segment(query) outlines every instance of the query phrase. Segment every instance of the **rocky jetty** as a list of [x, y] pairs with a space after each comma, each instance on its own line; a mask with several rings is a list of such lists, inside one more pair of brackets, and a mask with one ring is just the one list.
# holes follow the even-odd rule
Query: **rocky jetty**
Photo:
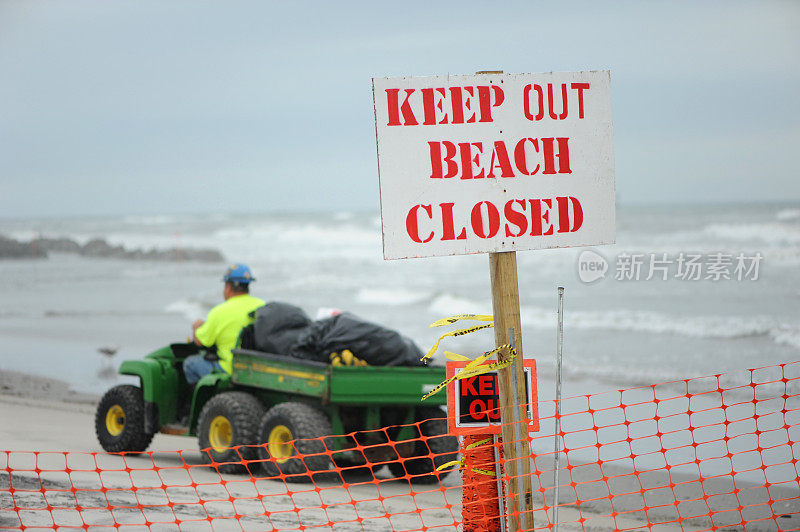
[[32, 258], [46, 258], [47, 254], [45, 250], [35, 245], [33, 241], [29, 242], [22, 242], [0, 235], [0, 258], [7, 259]]
[[76, 253], [80, 253], [82, 246], [74, 240], [62, 237], [63, 238], [37, 238], [32, 241], [33, 244], [49, 252]]
[[181, 261], [224, 262], [224, 257], [218, 250], [210, 249], [179, 248], [161, 249], [127, 249], [120, 245], [115, 246], [100, 238], [92, 240], [83, 245], [69, 238], [37, 238], [27, 242], [19, 241], [0, 235], [0, 259], [42, 258], [46, 258], [49, 252], [64, 253], [73, 253], [88, 257], [175, 262]]

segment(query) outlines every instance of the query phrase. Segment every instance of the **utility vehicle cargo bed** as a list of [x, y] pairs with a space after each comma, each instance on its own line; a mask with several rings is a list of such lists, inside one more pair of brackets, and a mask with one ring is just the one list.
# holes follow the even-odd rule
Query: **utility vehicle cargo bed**
[[[334, 366], [245, 349], [234, 349], [232, 380], [235, 384], [320, 398], [324, 403], [341, 404], [408, 405], [421, 403], [421, 397], [446, 378], [445, 367]], [[430, 405], [443, 405], [446, 401], [445, 393], [439, 393], [424, 402]]]

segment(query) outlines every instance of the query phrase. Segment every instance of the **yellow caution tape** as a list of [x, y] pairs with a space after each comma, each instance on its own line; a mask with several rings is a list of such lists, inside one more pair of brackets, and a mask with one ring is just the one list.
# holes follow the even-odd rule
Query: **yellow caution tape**
[[468, 369], [476, 367], [488, 358], [491, 354], [491, 351], [472, 361], [464, 368], [451, 377], [446, 379], [440, 383], [429, 392], [423, 396], [421, 400], [423, 401], [445, 388], [447, 385], [456, 380], [463, 377], [460, 376]]
[[467, 314], [460, 314], [438, 320], [430, 325], [431, 328], [436, 327], [452, 324], [458, 321], [463, 320], [467, 320], [486, 321], [488, 322], [493, 321], [493, 316], [489, 315]]
[[[459, 470], [464, 467], [464, 458], [461, 459], [447, 462], [437, 467], [437, 471], [443, 470], [453, 466], [459, 466]], [[465, 450], [469, 450], [471, 449], [487, 443], [491, 441], [491, 438], [487, 438], [470, 444], [465, 447]]]
[[494, 362], [487, 365], [481, 365], [473, 368], [463, 370], [456, 375], [454, 380], [458, 380], [475, 376], [505, 368], [512, 364], [513, 357], [512, 360]]
[[[463, 459], [446, 462], [435, 469], [440, 471], [450, 467], [459, 466], [459, 469], [463, 469], [466, 460], [462, 458]], [[466, 446], [464, 450], [469, 450], [488, 443], [492, 442], [492, 438], [486, 438]], [[495, 476], [495, 473], [490, 471], [477, 468], [473, 468], [471, 471], [481, 474]]]
[[492, 441], [492, 438], [486, 438], [484, 439], [473, 443], [466, 446], [464, 450], [469, 450]]
[[[463, 469], [465, 465], [463, 459], [461, 460], [451, 461], [441, 465], [435, 469], [439, 471], [453, 467], [458, 466], [459, 469]], [[490, 476], [496, 476], [495, 472], [483, 469], [477, 468], [472, 468], [471, 471], [476, 473], [485, 475]]]
[[450, 467], [459, 466], [459, 469], [463, 468], [464, 464], [463, 459], [461, 460], [456, 460], [447, 462], [443, 464], [436, 468], [437, 471], [440, 471], [446, 469]]
[[440, 336], [428, 352], [419, 360], [424, 361], [433, 356], [438, 349], [440, 342], [447, 337], [456, 337], [472, 333], [484, 329], [493, 327], [493, 323], [490, 323], [482, 325], [478, 325], [464, 329], [460, 329], [446, 333]]
[[445, 357], [449, 360], [461, 362], [462, 361], [466, 361], [468, 362], [473, 360], [469, 358], [469, 357], [455, 353], [449, 352], [450, 351], [445, 351]]
[[[433, 389], [422, 397], [422, 401], [437, 393], [456, 380], [467, 378], [483, 374], [487, 372], [494, 371], [507, 367], [511, 364], [516, 354], [515, 350], [509, 344], [505, 344], [490, 351], [485, 353], [469, 363], [462, 369], [451, 377], [445, 380], [439, 384]], [[511, 355], [506, 361], [499, 362], [483, 365], [486, 360], [503, 349], [508, 349]]]

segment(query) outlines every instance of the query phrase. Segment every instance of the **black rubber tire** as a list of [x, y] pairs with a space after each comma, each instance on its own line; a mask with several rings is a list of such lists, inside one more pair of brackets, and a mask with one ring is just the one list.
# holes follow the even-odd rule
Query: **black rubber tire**
[[[325, 478], [326, 473], [322, 475], [313, 475], [308, 472], [329, 471], [333, 465], [330, 455], [324, 454], [331, 447], [332, 439], [325, 439], [333, 433], [329, 417], [323, 412], [311, 405], [299, 402], [286, 402], [274, 406], [263, 416], [259, 429], [259, 436], [262, 443], [258, 448], [258, 454], [262, 461], [262, 470], [267, 477], [286, 475], [285, 480], [289, 482], [308, 482], [315, 478]], [[268, 441], [271, 432], [278, 424], [287, 427], [293, 440], [290, 456], [294, 457], [301, 453], [302, 458], [289, 458], [282, 463], [271, 458]]]
[[[361, 478], [374, 478], [374, 474], [382, 468], [385, 463], [370, 463], [363, 452], [352, 449], [358, 445], [358, 432], [354, 436], [352, 435], [339, 439], [344, 441], [345, 449], [350, 449], [350, 452], [357, 455], [358, 459], [345, 458], [343, 454], [337, 453], [333, 455], [333, 462], [336, 468], [344, 480], [351, 479], [356, 482]], [[370, 445], [368, 442], [362, 445]]]
[[[413, 483], [434, 483], [448, 475], [452, 469], [436, 471], [436, 468], [448, 462], [458, 460], [459, 444], [457, 437], [448, 435], [448, 431], [446, 414], [439, 407], [417, 407], [415, 417], [419, 424], [423, 436], [429, 436], [427, 440], [420, 439], [416, 441], [413, 453], [415, 457], [399, 458], [397, 462], [392, 462], [387, 465], [394, 477], [404, 477], [407, 473]], [[419, 430], [414, 437], [419, 438]], [[430, 455], [435, 456], [431, 460]]]
[[[258, 442], [258, 423], [264, 412], [264, 407], [258, 399], [249, 393], [236, 391], [219, 393], [207, 401], [200, 413], [198, 423], [197, 436], [202, 458], [205, 463], [217, 462], [219, 473], [248, 473], [248, 464], [244, 464], [243, 460], [254, 460], [256, 456], [256, 450], [255, 446]], [[231, 430], [231, 442], [230, 447], [223, 450], [215, 450], [211, 444], [209, 432], [212, 421], [219, 416], [224, 416], [230, 424]], [[252, 464], [252, 469], [256, 469], [258, 464]]]
[[[108, 390], [101, 399], [97, 407], [95, 418], [95, 429], [98, 440], [102, 448], [108, 452], [142, 452], [148, 447], [155, 434], [144, 432], [144, 404], [142, 392], [139, 387], [131, 385], [118, 385]], [[108, 412], [115, 406], [119, 406], [122, 410], [124, 417], [122, 432], [112, 436], [106, 423]]]

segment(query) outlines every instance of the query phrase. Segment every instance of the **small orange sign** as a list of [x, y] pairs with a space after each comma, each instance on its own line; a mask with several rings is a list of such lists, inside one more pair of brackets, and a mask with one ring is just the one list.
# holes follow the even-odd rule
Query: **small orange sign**
[[[447, 386], [448, 424], [449, 432], [454, 435], [497, 433], [501, 433], [498, 376], [496, 371], [455, 381]], [[524, 360], [525, 388], [527, 396], [519, 399], [526, 404], [526, 420], [531, 431], [539, 431], [537, 383], [535, 359]], [[467, 361], [447, 362], [447, 377], [450, 378], [467, 365]]]

